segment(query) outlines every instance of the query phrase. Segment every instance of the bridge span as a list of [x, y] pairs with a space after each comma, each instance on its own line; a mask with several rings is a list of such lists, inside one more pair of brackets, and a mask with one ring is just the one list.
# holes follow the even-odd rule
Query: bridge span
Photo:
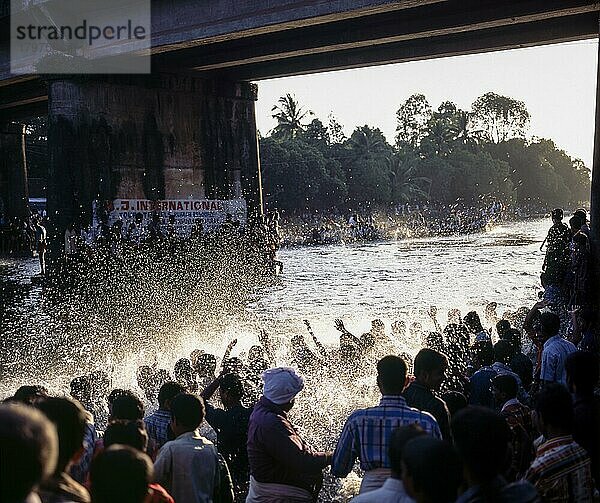
[[[9, 55], [9, 1], [0, 2], [0, 99], [0, 197], [11, 214], [25, 214], [27, 173], [22, 131], [16, 123], [32, 116], [47, 115], [49, 164], [48, 205], [53, 234], [60, 235], [72, 220], [91, 217], [92, 200], [137, 199], [245, 199], [250, 212], [262, 212], [262, 197], [254, 102], [257, 98], [257, 81], [270, 78], [564, 42], [598, 37], [600, 2], [587, 0], [202, 0], [152, 0], [151, 75], [11, 75]], [[600, 232], [600, 168], [593, 170], [592, 215], [594, 233]], [[600, 164], [600, 112], [597, 112], [595, 167]], [[37, 0], [50, 16], [59, 0]], [[109, 57], [101, 49], [87, 56], [94, 61]]]

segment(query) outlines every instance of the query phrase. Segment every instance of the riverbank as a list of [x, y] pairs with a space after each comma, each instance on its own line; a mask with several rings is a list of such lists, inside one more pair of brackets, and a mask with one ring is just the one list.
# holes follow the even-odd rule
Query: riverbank
[[[500, 210], [488, 208], [454, 208], [431, 209], [427, 208], [403, 212], [375, 211], [365, 217], [351, 218], [337, 213], [317, 213], [285, 216], [281, 218], [280, 225], [281, 246], [285, 248], [292, 247], [350, 243], [357, 242], [393, 241], [407, 239], [467, 235], [480, 232], [488, 231], [496, 225], [542, 218], [547, 214], [539, 210], [504, 209]], [[358, 220], [356, 225], [353, 220]]]

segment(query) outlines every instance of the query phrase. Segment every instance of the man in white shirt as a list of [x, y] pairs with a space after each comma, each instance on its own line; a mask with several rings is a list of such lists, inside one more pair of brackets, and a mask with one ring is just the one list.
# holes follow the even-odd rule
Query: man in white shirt
[[402, 480], [401, 470], [402, 466], [402, 449], [407, 442], [412, 439], [426, 434], [424, 430], [416, 424], [412, 424], [398, 428], [394, 431], [391, 437], [389, 448], [389, 455], [391, 467], [391, 476], [386, 480], [381, 488], [361, 494], [351, 500], [351, 503], [414, 503], [414, 501], [406, 492]]
[[164, 487], [177, 502], [196, 503], [209, 503], [215, 501], [229, 503], [234, 501], [232, 481], [226, 464], [213, 443], [201, 436], [198, 428], [204, 419], [205, 413], [204, 402], [193, 394], [182, 393], [173, 398], [170, 407], [172, 419], [171, 427], [176, 439], [166, 443], [160, 450], [155, 463], [155, 481]]
[[569, 354], [576, 351], [576, 346], [572, 343], [559, 335], [560, 327], [560, 318], [556, 314], [549, 312], [545, 312], [540, 314], [540, 330], [542, 336], [545, 340], [542, 351], [540, 380], [545, 383], [558, 383], [566, 386], [566, 374], [565, 363]]

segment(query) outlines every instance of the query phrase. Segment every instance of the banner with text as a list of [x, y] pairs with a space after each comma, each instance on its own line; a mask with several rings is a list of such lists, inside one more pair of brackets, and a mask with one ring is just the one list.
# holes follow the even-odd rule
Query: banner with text
[[205, 199], [167, 200], [152, 201], [143, 199], [116, 199], [111, 202], [107, 201], [103, 212], [107, 215], [109, 226], [118, 220], [123, 221], [123, 228], [125, 229], [136, 220], [136, 215], [141, 214], [143, 221], [142, 226], [147, 226], [152, 219], [154, 213], [158, 213], [163, 231], [166, 230], [171, 215], [175, 218], [175, 228], [178, 235], [185, 237], [189, 236], [192, 225], [202, 221], [204, 232], [208, 232], [218, 229], [225, 221], [229, 213], [233, 221], [239, 221], [241, 227], [245, 227], [247, 215], [246, 203], [244, 199], [226, 200], [209, 200]]

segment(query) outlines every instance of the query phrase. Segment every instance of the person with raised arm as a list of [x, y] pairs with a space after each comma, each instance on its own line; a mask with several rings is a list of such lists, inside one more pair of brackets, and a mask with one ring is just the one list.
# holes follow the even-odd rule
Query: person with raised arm
[[[242, 379], [236, 374], [221, 374], [210, 384], [205, 388], [201, 394], [205, 404], [206, 420], [217, 433], [217, 444], [219, 451], [226, 461], [230, 470], [236, 495], [239, 501], [244, 499], [248, 491], [249, 470], [247, 448], [247, 439], [249, 419], [253, 409], [252, 407], [246, 407], [241, 403], [245, 393]], [[223, 408], [213, 406], [209, 401], [218, 389]]]

